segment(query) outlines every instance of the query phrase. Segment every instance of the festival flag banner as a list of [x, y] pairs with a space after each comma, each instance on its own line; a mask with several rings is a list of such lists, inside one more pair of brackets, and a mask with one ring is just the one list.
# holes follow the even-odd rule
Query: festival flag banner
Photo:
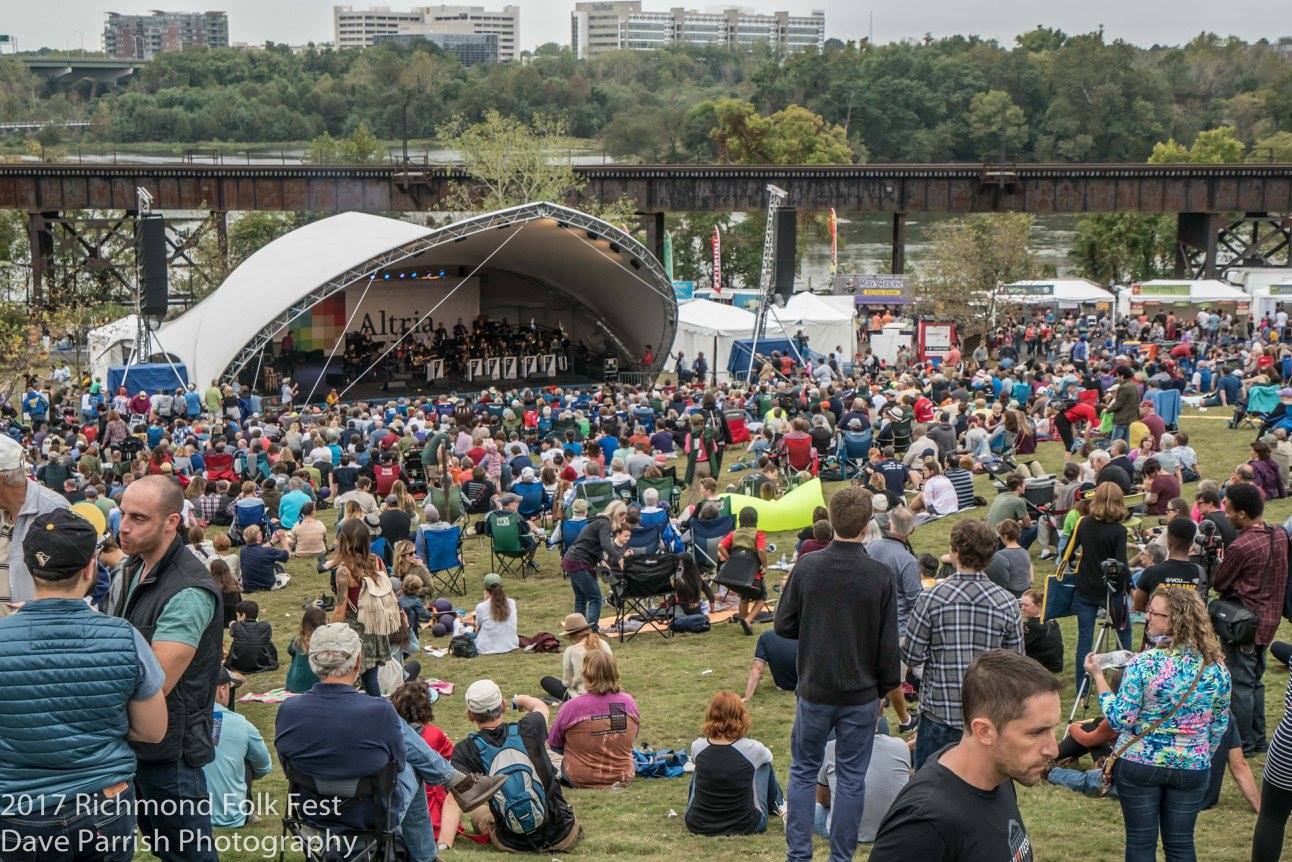
[[712, 276], [713, 286], [714, 293], [721, 293], [722, 280], [721, 261], [721, 237], [719, 226], [715, 224], [713, 230], [712, 240], [713, 268]]
[[509, 356], [503, 358], [503, 377], [506, 379], [516, 379], [518, 372], [518, 357], [514, 356]]
[[671, 232], [665, 231], [662, 246], [662, 265], [667, 277], [671, 282], [673, 279], [673, 245]]
[[835, 209], [832, 206], [829, 211], [829, 228], [831, 243], [831, 250], [830, 273], [832, 276], [837, 272], [838, 264], [838, 223]]

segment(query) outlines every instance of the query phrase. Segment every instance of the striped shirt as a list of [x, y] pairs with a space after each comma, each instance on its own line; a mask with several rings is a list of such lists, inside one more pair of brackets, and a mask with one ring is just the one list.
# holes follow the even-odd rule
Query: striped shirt
[[982, 653], [995, 648], [1011, 649], [1024, 655], [1022, 619], [1017, 601], [1012, 594], [991, 582], [984, 573], [956, 574], [920, 595], [908, 621], [906, 639], [902, 649], [902, 659], [912, 668], [923, 665], [920, 698], [921, 713], [954, 728], [961, 728], [961, 684], [969, 665]]
[[1264, 769], [1264, 780], [1286, 791], [1292, 792], [1292, 680], [1290, 680], [1285, 696], [1285, 705], [1283, 717], [1276, 729], [1270, 744]]
[[959, 468], [951, 468], [944, 473], [945, 477], [951, 481], [956, 493], [958, 504], [958, 509], [963, 510], [974, 506], [974, 488], [973, 477], [970, 471]]

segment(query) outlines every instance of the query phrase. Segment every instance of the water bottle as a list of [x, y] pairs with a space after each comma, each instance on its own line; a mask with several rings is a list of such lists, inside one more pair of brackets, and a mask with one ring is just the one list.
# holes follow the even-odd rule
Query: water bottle
[[700, 613], [707, 615], [710, 613], [710, 604], [708, 599], [702, 599], [700, 603]]

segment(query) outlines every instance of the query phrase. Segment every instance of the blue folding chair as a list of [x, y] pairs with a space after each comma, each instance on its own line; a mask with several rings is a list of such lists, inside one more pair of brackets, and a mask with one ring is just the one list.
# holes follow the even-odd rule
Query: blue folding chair
[[560, 542], [562, 555], [568, 552], [588, 522], [589, 518], [583, 518], [579, 519], [562, 519], [560, 527]]
[[873, 433], [871, 429], [859, 432], [842, 431], [836, 454], [844, 479], [848, 480], [857, 475], [861, 474], [864, 466], [869, 458], [869, 451], [872, 445]]
[[462, 554], [462, 531], [459, 525], [440, 530], [418, 529], [415, 539], [415, 549], [426, 565], [436, 591], [452, 592], [460, 596], [465, 596], [467, 588], [465, 566]]
[[542, 482], [521, 482], [512, 486], [511, 491], [521, 498], [517, 512], [527, 519], [540, 517], [545, 511], [550, 511], [551, 504]]
[[706, 520], [692, 518], [690, 522], [691, 541], [689, 552], [697, 566], [704, 570], [712, 571], [718, 569], [717, 545], [723, 538], [734, 530], [736, 525], [734, 516], [728, 514], [714, 519]]
[[659, 550], [664, 528], [658, 524], [641, 524], [632, 529], [627, 548], [640, 552], [654, 553]]

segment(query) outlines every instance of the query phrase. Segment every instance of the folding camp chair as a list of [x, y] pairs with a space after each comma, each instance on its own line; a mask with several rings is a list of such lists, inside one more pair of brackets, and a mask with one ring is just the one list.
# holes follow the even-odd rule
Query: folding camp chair
[[425, 473], [420, 452], [412, 452], [405, 459], [402, 465], [402, 473], [407, 485], [408, 492], [415, 497], [424, 496], [427, 490]]
[[810, 437], [788, 437], [784, 438], [784, 456], [782, 464], [787, 474], [808, 471], [814, 476], [819, 473], [819, 459]]
[[[623, 643], [645, 628], [652, 627], [665, 639], [671, 637], [670, 618], [657, 604], [654, 599], [675, 595], [675, 577], [678, 567], [678, 557], [670, 553], [644, 553], [629, 556], [624, 559], [622, 571], [606, 570], [610, 589], [609, 602], [617, 610], [613, 628], [618, 631], [619, 642]], [[640, 629], [625, 633], [625, 624], [630, 617], [637, 617], [644, 623]]]
[[641, 524], [631, 530], [631, 534], [627, 547], [637, 552], [655, 553], [659, 550], [664, 530], [663, 524]]
[[1246, 426], [1259, 433], [1260, 428], [1267, 416], [1279, 404], [1278, 391], [1279, 387], [1274, 385], [1253, 385], [1248, 388], [1246, 401], [1242, 408], [1235, 411], [1235, 415], [1230, 424], [1235, 429]]
[[526, 549], [520, 533], [519, 514], [506, 511], [493, 511], [487, 516], [488, 530], [491, 540], [491, 566], [498, 573], [519, 574], [523, 579], [527, 576], [529, 567], [533, 565], [533, 559], [536, 549], [536, 543]]
[[692, 518], [690, 522], [691, 541], [689, 547], [689, 553], [699, 569], [712, 572], [719, 567], [717, 551], [717, 544], [736, 527], [735, 518], [728, 513], [715, 519], [706, 520]]
[[[398, 768], [393, 761], [369, 775], [355, 779], [324, 779], [311, 776], [298, 769], [286, 758], [280, 759], [287, 782], [287, 805], [282, 821], [282, 836], [292, 835], [308, 862], [393, 862], [397, 857], [396, 827], [398, 819], [392, 813]], [[343, 813], [364, 802], [369, 804], [372, 817], [367, 829], [330, 829], [311, 817], [311, 812]], [[339, 856], [335, 848], [348, 845], [353, 840], [354, 852]], [[283, 840], [277, 859], [282, 862], [288, 841]]]
[[614, 484], [608, 481], [599, 480], [597, 481], [585, 481], [575, 486], [576, 498], [587, 500], [589, 509], [588, 513], [590, 517], [600, 514], [609, 504], [618, 498]]
[[462, 551], [462, 531], [459, 525], [439, 530], [419, 529], [416, 534], [415, 547], [430, 573], [432, 584], [436, 591], [452, 592], [460, 596], [466, 596], [466, 574]]
[[544, 485], [540, 482], [520, 482], [512, 486], [511, 492], [521, 497], [517, 512], [527, 519], [531, 519], [540, 517], [551, 510], [550, 500], [545, 500], [546, 495]]
[[462, 497], [460, 487], [455, 484], [450, 486], [447, 492], [441, 486], [434, 486], [428, 487], [425, 501], [434, 504], [439, 513], [442, 521], [452, 524], [465, 524], [467, 519], [466, 514], [466, 504]]
[[746, 424], [747, 419], [744, 410], [725, 410], [722, 415], [729, 433], [732, 446], [750, 442], [750, 434]]
[[873, 439], [873, 433], [871, 429], [859, 432], [843, 431], [840, 436], [839, 445], [836, 451], [836, 457], [844, 480], [849, 480], [854, 477], [861, 474], [869, 458], [869, 452]]
[[648, 478], [644, 476], [636, 482], [637, 501], [644, 503], [642, 497], [645, 490], [652, 487], [659, 493], [659, 505], [672, 513], [676, 512], [680, 500], [681, 490], [674, 477], [666, 476], [659, 478]]

